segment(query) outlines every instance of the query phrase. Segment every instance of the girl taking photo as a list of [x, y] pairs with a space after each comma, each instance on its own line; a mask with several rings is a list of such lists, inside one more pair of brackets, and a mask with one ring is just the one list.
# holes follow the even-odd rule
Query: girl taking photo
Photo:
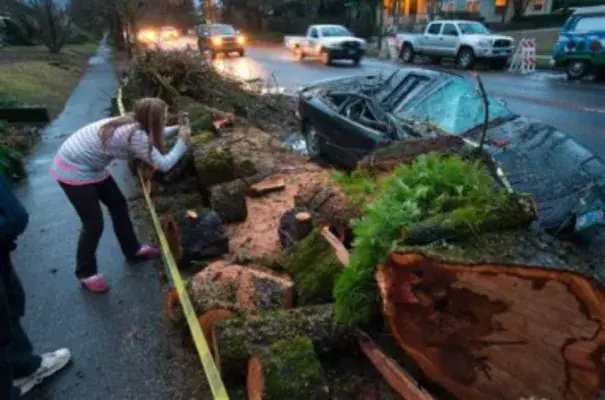
[[[188, 117], [181, 115], [179, 126], [165, 127], [168, 110], [167, 103], [158, 98], [144, 98], [135, 103], [134, 114], [121, 117], [104, 119], [82, 127], [68, 138], [61, 146], [52, 164], [51, 175], [56, 179], [75, 209], [82, 223], [78, 244], [76, 262], [76, 275], [84, 288], [92, 292], [105, 292], [110, 288], [107, 282], [97, 269], [96, 252], [103, 229], [103, 218], [100, 202], [106, 206], [110, 214], [115, 232], [124, 256], [131, 262], [159, 258], [160, 254], [159, 250], [146, 244], [141, 244], [137, 238], [129, 214], [126, 200], [106, 167], [115, 159], [126, 159], [134, 157], [143, 161], [163, 172], [170, 170], [185, 153], [191, 134]], [[162, 153], [165, 138], [178, 132], [178, 141], [166, 155]]]

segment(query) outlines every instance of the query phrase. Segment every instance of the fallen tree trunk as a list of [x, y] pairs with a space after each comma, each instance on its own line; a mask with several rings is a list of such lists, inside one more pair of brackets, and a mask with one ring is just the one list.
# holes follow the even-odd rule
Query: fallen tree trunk
[[306, 336], [298, 336], [291, 339], [279, 341], [262, 350], [257, 354], [253, 355], [248, 364], [247, 383], [248, 400], [276, 400], [280, 399], [303, 400], [329, 399], [329, 391], [325, 381], [321, 365], [315, 352], [312, 341]]
[[376, 276], [382, 299], [384, 316], [397, 342], [431, 379], [459, 398], [470, 399], [505, 398], [516, 399], [533, 396], [554, 400], [596, 398], [604, 383], [602, 374], [605, 364], [601, 356], [605, 348], [605, 291], [589, 280], [575, 273], [524, 266], [475, 262], [465, 264], [427, 256], [420, 252], [399, 252], [390, 254], [387, 262], [379, 266]]
[[527, 228], [536, 217], [536, 212], [533, 199], [529, 196], [511, 194], [506, 198], [506, 202], [493, 207], [488, 214], [471, 222], [466, 218], [456, 218], [455, 212], [437, 215], [423, 220], [410, 226], [403, 228], [400, 238], [401, 244], [412, 245], [422, 245], [441, 240], [448, 240], [476, 236], [481, 233], [495, 231], [502, 231], [514, 229]]
[[311, 339], [319, 355], [349, 348], [354, 344], [354, 336], [349, 327], [336, 322], [334, 314], [334, 308], [332, 304], [296, 308], [288, 310], [280, 310], [256, 314], [246, 315], [221, 321], [214, 326], [214, 358], [223, 375], [236, 375], [244, 369], [247, 361], [252, 355], [278, 341], [283, 340], [291, 340], [298, 336], [307, 334]]
[[437, 152], [444, 155], [462, 155], [466, 150], [467, 146], [461, 137], [448, 135], [425, 139], [419, 139], [400, 141], [395, 142], [389, 146], [381, 147], [363, 158], [358, 164], [358, 168], [375, 172], [390, 172], [399, 165], [403, 163], [411, 163], [417, 156], [433, 152]]
[[211, 203], [212, 209], [218, 213], [224, 223], [226, 224], [244, 221], [248, 215], [246, 200], [246, 194], [248, 187], [245, 182], [239, 180], [234, 181], [213, 186], [210, 190], [211, 194]]

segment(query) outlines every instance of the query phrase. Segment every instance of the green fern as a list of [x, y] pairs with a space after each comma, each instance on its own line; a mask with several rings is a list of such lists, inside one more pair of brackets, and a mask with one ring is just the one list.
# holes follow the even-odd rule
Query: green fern
[[492, 180], [486, 169], [479, 163], [466, 163], [459, 156], [445, 157], [438, 154], [429, 154], [418, 157], [413, 163], [397, 167], [392, 174], [376, 182], [372, 176], [364, 172], [356, 171], [349, 176], [337, 172], [333, 177], [348, 196], [356, 201], [371, 199], [364, 207], [364, 216], [352, 224], [355, 238], [349, 266], [338, 279], [334, 289], [337, 317], [344, 323], [359, 324], [368, 322], [377, 312], [378, 298], [374, 277], [376, 267], [393, 248], [402, 228], [431, 216], [444, 213], [451, 213], [450, 218], [468, 223], [472, 229], [478, 226], [493, 206], [506, 198], [505, 192], [496, 192], [492, 187]]

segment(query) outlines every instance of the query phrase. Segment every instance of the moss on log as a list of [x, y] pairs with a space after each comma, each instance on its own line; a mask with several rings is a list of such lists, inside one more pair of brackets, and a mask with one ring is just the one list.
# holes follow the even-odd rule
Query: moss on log
[[325, 381], [323, 372], [312, 342], [308, 336], [298, 336], [292, 339], [279, 341], [262, 350], [251, 358], [248, 364], [247, 385], [248, 399], [253, 400], [317, 400], [329, 398], [329, 391]]
[[226, 224], [244, 221], [248, 215], [246, 200], [246, 194], [248, 187], [246, 183], [241, 180], [233, 181], [214, 186], [210, 189], [211, 195], [211, 208], [218, 213], [222, 220]]
[[529, 196], [511, 194], [504, 199], [501, 204], [494, 205], [489, 214], [479, 219], [469, 218], [465, 211], [472, 213], [472, 209], [458, 209], [451, 213], [435, 215], [403, 229], [400, 239], [400, 244], [415, 245], [422, 245], [441, 240], [449, 240], [473, 236], [477, 236], [481, 233], [487, 232], [526, 228], [535, 220], [536, 214], [533, 199]]
[[321, 234], [320, 229], [315, 229], [302, 241], [294, 244], [285, 257], [286, 261], [283, 266], [284, 270], [290, 275], [296, 284], [297, 304], [302, 305], [322, 304], [333, 301], [333, 290], [335, 282], [342, 272], [343, 266], [337, 258], [332, 247]]
[[333, 304], [311, 306], [246, 315], [221, 321], [214, 326], [214, 345], [215, 359], [224, 376], [231, 374], [236, 375], [245, 368], [246, 363], [252, 355], [278, 341], [283, 340], [291, 340], [300, 335], [309, 335], [319, 355], [350, 349], [354, 342], [354, 336], [348, 327], [336, 322]]
[[575, 273], [522, 265], [483, 263], [461, 263], [445, 258], [430, 257], [420, 252], [394, 252], [378, 269], [376, 276], [382, 299], [385, 319], [400, 347], [413, 359], [429, 378], [457, 397], [467, 399], [506, 398], [515, 399], [532, 397], [553, 399], [594, 399], [603, 388], [605, 364], [602, 355], [605, 350], [605, 290], [593, 282]]
[[215, 309], [223, 309], [238, 312], [249, 312], [291, 308], [293, 304], [294, 290], [294, 285], [290, 278], [258, 266], [251, 265], [243, 266], [229, 263], [225, 261], [216, 261], [190, 279], [187, 284], [187, 289], [196, 312], [200, 315]]
[[204, 186], [209, 187], [214, 185], [231, 181], [237, 179], [236, 171], [236, 167], [233, 156], [229, 149], [218, 147], [209, 146], [201, 149], [197, 149], [194, 155], [195, 164], [199, 181]]

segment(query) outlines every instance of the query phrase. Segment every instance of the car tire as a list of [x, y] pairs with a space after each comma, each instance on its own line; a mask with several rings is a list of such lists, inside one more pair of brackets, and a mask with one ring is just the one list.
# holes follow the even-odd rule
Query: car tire
[[569, 80], [579, 80], [586, 76], [590, 70], [590, 63], [586, 60], [569, 60], [566, 65], [566, 73]]
[[404, 63], [413, 63], [413, 62], [415, 58], [415, 52], [412, 45], [406, 43], [401, 47], [399, 59]]
[[322, 159], [322, 153], [320, 143], [320, 135], [317, 129], [314, 125], [309, 122], [305, 122], [303, 125], [303, 134], [307, 148], [309, 158], [315, 161]]
[[354, 66], [359, 66], [361, 61], [361, 57], [355, 57], [357, 58], [353, 58], [352, 61]]
[[456, 58], [456, 65], [461, 69], [466, 70], [471, 69], [475, 61], [475, 55], [473, 50], [469, 47], [464, 47], [460, 49]]
[[305, 56], [305, 55], [301, 48], [299, 47], [295, 47], [294, 51], [294, 55], [295, 59], [297, 62], [301, 62], [304, 60]]
[[490, 63], [490, 67], [494, 70], [502, 70], [506, 67], [507, 63], [507, 60], [497, 60], [495, 61], [491, 61]]
[[245, 50], [240, 50], [238, 51], [239, 57], [244, 57], [246, 53], [245, 54]]
[[322, 50], [320, 54], [321, 62], [326, 66], [328, 66], [332, 64], [332, 59], [331, 55], [329, 51], [324, 49], [325, 50]]

